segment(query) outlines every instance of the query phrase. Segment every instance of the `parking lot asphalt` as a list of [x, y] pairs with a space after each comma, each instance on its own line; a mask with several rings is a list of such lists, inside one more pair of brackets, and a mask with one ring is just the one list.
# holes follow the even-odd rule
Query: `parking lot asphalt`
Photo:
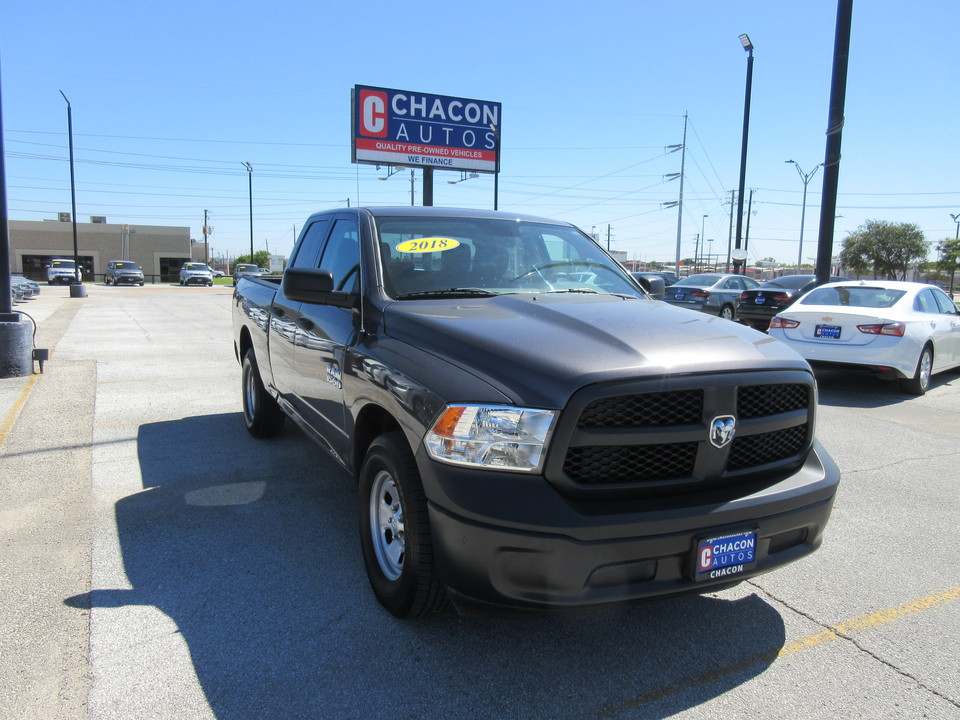
[[240, 414], [239, 371], [231, 343], [231, 288], [115, 287], [87, 284], [87, 298], [70, 298], [67, 287], [45, 287], [40, 297], [15, 307], [37, 321], [36, 346], [51, 349], [44, 373], [0, 381], [0, 717], [5, 718], [538, 718], [567, 719], [622, 718], [960, 718], [960, 560], [955, 539], [960, 509], [960, 375], [936, 375], [931, 391], [919, 399], [900, 394], [892, 382], [835, 372], [818, 373], [821, 402], [817, 432], [844, 474], [824, 546], [811, 557], [727, 591], [585, 613], [461, 617], [453, 611], [419, 623], [398, 621], [378, 607], [366, 585], [356, 535], [356, 502], [350, 479], [291, 424], [275, 441], [255, 441], [246, 434]]

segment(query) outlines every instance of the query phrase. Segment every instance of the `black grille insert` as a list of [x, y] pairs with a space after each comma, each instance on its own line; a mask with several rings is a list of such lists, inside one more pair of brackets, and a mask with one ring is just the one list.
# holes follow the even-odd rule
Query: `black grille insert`
[[807, 386], [799, 384], [791, 384], [779, 385], [770, 384], [743, 386], [738, 388], [737, 401], [737, 414], [739, 419], [744, 419], [767, 416], [807, 408], [809, 403], [809, 390]]
[[666, 426], [701, 423], [703, 403], [703, 390], [695, 389], [681, 391], [657, 392], [600, 399], [591, 403], [583, 410], [579, 422], [579, 427], [590, 428], [636, 427], [645, 426]]
[[791, 458], [801, 451], [805, 444], [808, 425], [804, 424], [778, 431], [743, 437], [735, 437], [726, 469], [732, 471], [741, 470]]
[[692, 475], [697, 451], [697, 443], [675, 443], [655, 445], [574, 447], [567, 454], [564, 466], [565, 473], [574, 481], [585, 485], [607, 483], [639, 483], [688, 477]]

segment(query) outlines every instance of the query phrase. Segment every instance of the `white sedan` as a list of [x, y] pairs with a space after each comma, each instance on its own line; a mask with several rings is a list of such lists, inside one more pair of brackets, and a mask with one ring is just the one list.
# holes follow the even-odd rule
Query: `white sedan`
[[808, 292], [788, 309], [773, 317], [768, 334], [785, 342], [811, 363], [861, 367], [892, 375], [898, 379], [904, 392], [922, 396], [928, 388], [932, 374], [960, 366], [960, 312], [954, 302], [938, 287], [921, 283], [897, 281], [850, 281], [825, 284]]

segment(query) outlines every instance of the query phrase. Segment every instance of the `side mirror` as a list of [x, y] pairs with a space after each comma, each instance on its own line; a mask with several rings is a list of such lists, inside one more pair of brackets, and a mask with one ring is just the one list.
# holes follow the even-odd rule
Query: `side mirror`
[[349, 308], [357, 306], [357, 298], [355, 294], [334, 290], [334, 280], [331, 272], [323, 269], [289, 268], [283, 274], [281, 284], [282, 292], [289, 299], [300, 302]]

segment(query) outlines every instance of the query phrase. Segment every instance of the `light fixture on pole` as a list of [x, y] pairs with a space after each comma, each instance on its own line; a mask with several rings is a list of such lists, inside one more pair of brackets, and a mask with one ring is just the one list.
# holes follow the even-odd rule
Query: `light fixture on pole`
[[466, 180], [479, 178], [479, 173], [473, 172], [468, 173], [466, 172], [461, 172], [459, 180], [447, 180], [448, 184], [457, 184]]
[[250, 262], [253, 263], [254, 247], [253, 212], [252, 195], [252, 177], [253, 167], [250, 162], [242, 162], [248, 172], [249, 215], [250, 252]]
[[804, 173], [800, 167], [793, 159], [784, 162], [789, 164], [793, 164], [801, 178], [804, 186], [802, 205], [800, 233], [797, 268], [797, 274], [799, 274], [802, 262], [802, 253], [804, 233], [806, 200], [807, 196], [807, 187], [809, 182], [813, 177], [822, 165], [822, 163], [817, 165], [808, 173]]
[[734, 258], [735, 272], [739, 273], [745, 254], [741, 252], [742, 248], [743, 206], [744, 199], [746, 164], [748, 141], [750, 107], [753, 67], [753, 52], [754, 48], [747, 34], [741, 34], [739, 38], [744, 49], [748, 54], [742, 135], [741, 158], [739, 181], [739, 187], [737, 203], [737, 215], [735, 245], [736, 252]]

